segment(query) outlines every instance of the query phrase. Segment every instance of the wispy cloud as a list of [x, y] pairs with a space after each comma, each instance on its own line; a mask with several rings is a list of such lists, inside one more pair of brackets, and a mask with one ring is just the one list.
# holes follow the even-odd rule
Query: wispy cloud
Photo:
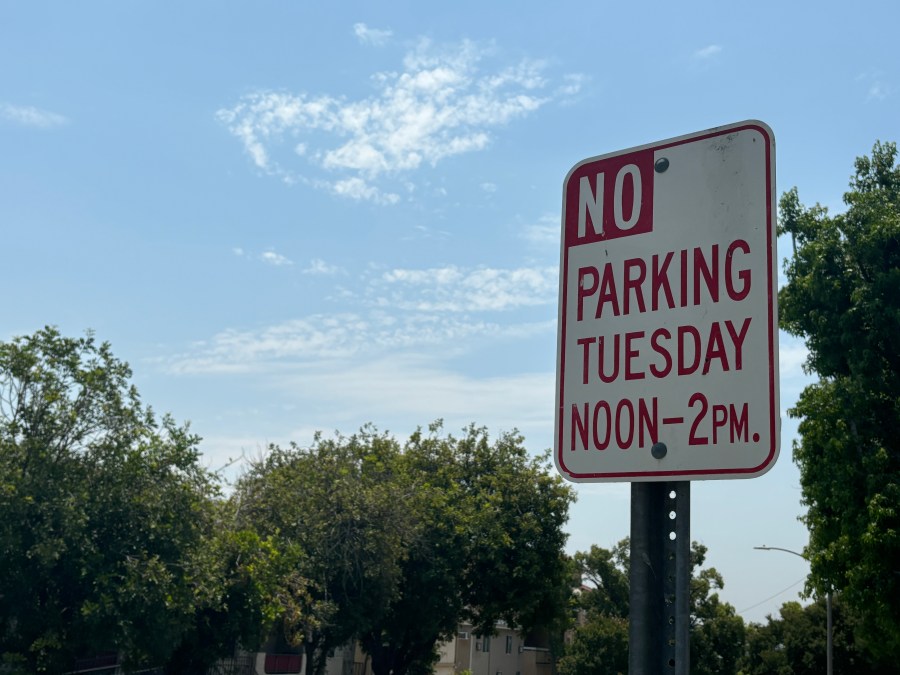
[[395, 269], [385, 273], [373, 285], [372, 290], [377, 296], [377, 305], [427, 312], [470, 312], [503, 311], [516, 308], [549, 304], [556, 300], [557, 271], [555, 267], [506, 269], [482, 268], [467, 270], [452, 266], [424, 269]]
[[804, 366], [809, 356], [809, 351], [804, 342], [797, 338], [782, 333], [780, 340], [779, 359], [779, 371], [782, 379], [789, 379], [793, 378], [808, 379], [804, 370]]
[[554, 375], [552, 371], [488, 377], [476, 377], [453, 371], [426, 357], [407, 354], [393, 354], [381, 358], [354, 363], [345, 368], [302, 373], [299, 386], [298, 377], [287, 372], [284, 377], [284, 387], [287, 392], [314, 391], [318, 402], [334, 402], [329, 407], [339, 411], [352, 411], [364, 421], [374, 419], [383, 420], [401, 416], [407, 419], [417, 419], [424, 424], [440, 415], [450, 431], [477, 420], [489, 420], [492, 430], [518, 428], [532, 435], [552, 438], [552, 415], [546, 412], [553, 409]]
[[286, 266], [293, 265], [293, 262], [285, 256], [273, 251], [267, 251], [262, 253], [259, 257], [264, 263], [274, 266]]
[[358, 177], [352, 177], [332, 182], [322, 181], [318, 183], [331, 191], [335, 195], [356, 200], [366, 200], [381, 204], [395, 204], [400, 200], [400, 196], [392, 192], [385, 192]]
[[[390, 205], [400, 200], [399, 185], [411, 193], [409, 174], [426, 165], [434, 166], [449, 157], [485, 149], [491, 144], [493, 130], [532, 113], [560, 94], [550, 92], [544, 62], [528, 60], [496, 68], [487, 64], [494, 52], [469, 41], [442, 47], [423, 39], [404, 57], [401, 70], [375, 73], [370, 79], [376, 94], [354, 101], [336, 95], [259, 91], [244, 96], [236, 105], [217, 111], [217, 117], [241, 142], [257, 168], [291, 182], [305, 182], [344, 197]], [[568, 77], [562, 90], [570, 94], [581, 85], [577, 78]], [[373, 31], [363, 26], [359, 31], [367, 36]], [[393, 188], [383, 184], [392, 180], [399, 182]]]
[[487, 336], [493, 339], [524, 336], [552, 330], [552, 323], [545, 322], [503, 326], [495, 322], [448, 317], [427, 313], [401, 316], [376, 311], [365, 314], [348, 312], [335, 314], [318, 314], [287, 321], [257, 330], [228, 329], [213, 336], [210, 340], [196, 345], [189, 351], [164, 360], [163, 365], [167, 371], [178, 374], [255, 372], [290, 363], [295, 368], [316, 368], [326, 361], [348, 362], [358, 356], [390, 353], [399, 350], [416, 350], [451, 344], [457, 352], [460, 345], [473, 338]]
[[393, 34], [391, 30], [379, 29], [372, 28], [363, 23], [356, 23], [353, 27], [353, 31], [360, 43], [375, 46], [384, 46], [389, 41]]
[[871, 84], [868, 91], [867, 100], [884, 100], [890, 92], [890, 88], [885, 86], [882, 82], [875, 81]]
[[563, 76], [562, 82], [556, 89], [555, 95], [561, 98], [563, 104], [569, 104], [573, 103], [578, 94], [583, 90], [584, 86], [589, 79], [587, 75], [580, 73], [570, 73]]
[[[165, 368], [176, 373], [211, 372], [248, 372], [287, 361], [296, 366], [313, 365], [323, 360], [346, 359], [405, 350], [429, 350], [437, 346], [443, 347], [442, 352], [465, 350], [472, 340], [521, 338], [540, 333], [553, 332], [554, 319], [511, 316], [510, 311], [552, 304], [556, 299], [557, 269], [544, 267], [503, 269], [446, 267], [365, 271], [347, 293], [336, 293], [345, 303], [331, 314], [315, 314], [252, 330], [231, 329], [222, 331], [188, 351], [168, 359]], [[303, 272], [310, 274], [335, 274], [341, 270], [315, 258]]]
[[68, 123], [67, 118], [59, 114], [34, 107], [28, 106], [21, 106], [0, 102], [0, 118], [14, 123], [23, 126], [45, 129], [53, 128], [62, 126]]
[[249, 260], [258, 261], [268, 265], [279, 267], [280, 266], [292, 266], [294, 262], [282, 254], [270, 249], [258, 254], [248, 251], [241, 247], [231, 247], [232, 254], [238, 257], [245, 258]]
[[308, 266], [302, 270], [303, 274], [322, 276], [329, 276], [337, 274], [342, 271], [339, 267], [328, 264], [323, 260], [317, 258], [311, 260]]
[[722, 47], [716, 44], [712, 44], [695, 51], [693, 55], [695, 59], [706, 60], [714, 57], [722, 52]]
[[861, 82], [867, 87], [866, 98], [867, 101], [882, 101], [888, 98], [893, 92], [893, 87], [888, 83], [884, 81], [883, 73], [879, 71], [865, 72], [857, 77], [857, 81]]
[[545, 214], [539, 218], [538, 223], [531, 223], [525, 225], [519, 229], [521, 236], [532, 245], [545, 250], [559, 244], [561, 231], [560, 219], [557, 214]]

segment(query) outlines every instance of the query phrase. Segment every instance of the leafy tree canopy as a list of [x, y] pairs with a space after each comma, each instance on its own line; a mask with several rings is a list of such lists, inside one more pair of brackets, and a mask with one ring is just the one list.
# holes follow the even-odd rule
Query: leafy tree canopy
[[65, 338], [54, 328], [0, 344], [0, 652], [5, 666], [27, 672], [62, 672], [71, 669], [75, 658], [110, 650], [125, 653], [131, 663], [164, 664], [193, 622], [196, 606], [213, 598], [205, 569], [198, 564], [216, 490], [214, 479], [198, 463], [198, 438], [168, 417], [157, 419], [129, 383], [131, 369], [112, 355], [109, 344], [98, 344], [90, 334], [80, 339]]
[[842, 592], [848, 611], [857, 613], [861, 634], [872, 650], [888, 660], [900, 659], [900, 468], [900, 442], [895, 431], [900, 423], [900, 351], [897, 347], [900, 322], [900, 168], [895, 164], [897, 148], [893, 143], [875, 143], [871, 157], [858, 157], [849, 191], [843, 196], [848, 210], [834, 217], [819, 205], [808, 208], [801, 205], [796, 187], [781, 198], [781, 231], [794, 237], [796, 250], [786, 266], [787, 283], [779, 294], [782, 328], [805, 339], [809, 350], [807, 368], [821, 379], [805, 389], [790, 414], [801, 419], [794, 457], [799, 467], [810, 540], [806, 551], [812, 567], [808, 590], [822, 596], [830, 589]]
[[400, 447], [393, 438], [367, 427], [354, 436], [325, 439], [318, 435], [310, 448], [271, 446], [269, 453], [239, 480], [234, 498], [239, 528], [248, 529], [274, 542], [277, 549], [293, 561], [293, 565], [283, 570], [282, 589], [277, 598], [282, 629], [289, 643], [304, 646], [308, 675], [323, 673], [328, 653], [376, 622], [399, 591], [401, 565], [415, 526], [407, 492], [398, 473]]
[[[741, 672], [745, 675], [816, 675], [826, 672], [826, 600], [822, 598], [802, 608], [798, 602], [787, 602], [781, 608], [779, 617], [768, 616], [766, 624], [750, 624], [747, 628], [747, 646], [741, 664]], [[840, 597], [833, 600], [833, 669], [835, 673], [853, 673], [857, 675], [887, 675], [896, 671], [895, 667], [880, 666], [855, 641], [856, 626], [852, 617], [847, 614]]]
[[386, 613], [360, 635], [363, 648], [371, 655], [375, 673], [431, 673], [439, 643], [453, 634], [461, 620], [471, 621], [477, 634], [490, 635], [501, 619], [525, 632], [550, 626], [567, 611], [570, 569], [563, 552], [566, 536], [563, 529], [574, 494], [550, 467], [546, 456], [530, 457], [518, 433], [503, 434], [492, 442], [484, 428], [468, 427], [460, 437], [445, 434], [439, 422], [413, 434], [397, 459], [399, 486], [394, 493], [408, 495], [407, 508], [415, 520], [411, 538], [400, 567], [400, 593], [388, 604]]
[[[583, 582], [578, 602], [581, 613], [571, 641], [559, 665], [561, 675], [615, 674], [628, 672], [629, 539], [625, 538], [610, 550], [593, 545], [588, 552], [577, 552], [574, 557], [580, 571]], [[721, 601], [717, 593], [724, 585], [722, 577], [715, 568], [705, 568], [707, 548], [697, 542], [691, 542], [690, 622], [691, 673], [712, 674], [736, 673], [744, 646], [745, 627], [743, 620], [729, 603]]]

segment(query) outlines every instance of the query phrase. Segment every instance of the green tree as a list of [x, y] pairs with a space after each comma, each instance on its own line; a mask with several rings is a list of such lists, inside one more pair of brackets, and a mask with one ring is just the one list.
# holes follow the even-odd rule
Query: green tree
[[[628, 654], [627, 650], [629, 585], [628, 579], [629, 541], [626, 537], [610, 551], [593, 545], [589, 552], [574, 554], [583, 578], [589, 585], [583, 587], [579, 596], [579, 606], [583, 613], [559, 668], [561, 675], [613, 674], [628, 672]], [[724, 587], [723, 577], [713, 568], [704, 568], [707, 548], [697, 542], [691, 542], [690, 627], [691, 672], [699, 675], [736, 673], [744, 648], [745, 625], [731, 605], [720, 600], [717, 591]]]
[[113, 357], [108, 343], [97, 344], [91, 334], [79, 339], [63, 338], [56, 329], [48, 328], [0, 345], [0, 652], [6, 668], [28, 672], [63, 672], [71, 668], [75, 658], [111, 649], [126, 654], [129, 664], [164, 664], [193, 621], [197, 595], [206, 580], [195, 554], [202, 549], [216, 488], [214, 479], [198, 463], [198, 438], [168, 417], [158, 420], [129, 383], [130, 367]]
[[311, 448], [272, 446], [267, 456], [240, 478], [236, 491], [238, 529], [248, 529], [273, 542], [279, 553], [293, 561], [293, 565], [282, 568], [281, 591], [276, 597], [281, 629], [289, 643], [305, 647], [307, 675], [320, 675], [325, 669], [327, 654], [378, 621], [398, 593], [401, 567], [413, 526], [407, 495], [397, 477], [399, 445], [391, 438], [368, 427], [352, 437], [316, 438]]
[[810, 540], [806, 552], [812, 566], [807, 591], [823, 597], [830, 590], [840, 591], [849, 611], [857, 615], [862, 638], [873, 652], [894, 663], [900, 658], [900, 511], [900, 442], [894, 430], [900, 425], [900, 352], [896, 345], [900, 326], [900, 168], [896, 164], [896, 144], [876, 142], [871, 157], [858, 158], [845, 200], [846, 212], [832, 217], [822, 206], [802, 207], [796, 188], [781, 197], [781, 230], [794, 238], [796, 250], [786, 267], [787, 283], [779, 294], [782, 328], [805, 339], [809, 350], [807, 369], [819, 376], [819, 381], [805, 389], [790, 414], [801, 419], [793, 456], [799, 467]]
[[[826, 601], [822, 599], [803, 608], [798, 602], [788, 602], [781, 606], [779, 619], [768, 615], [766, 624], [750, 624], [747, 629], [747, 645], [745, 655], [742, 660], [742, 672], [746, 675], [818, 675], [826, 670]], [[857, 675], [887, 675], [896, 671], [895, 667], [880, 666], [854, 640], [855, 627], [853, 619], [846, 614], [841, 599], [836, 597], [833, 601], [833, 663], [835, 673], [853, 673]]]
[[582, 584], [577, 595], [578, 618], [571, 639], [559, 664], [560, 675], [615, 675], [628, 672], [628, 636], [629, 586], [627, 570], [628, 566], [628, 540], [624, 539], [612, 550], [593, 545], [588, 552], [577, 552], [573, 557], [580, 575]]
[[220, 658], [231, 655], [237, 646], [253, 652], [271, 632], [284, 611], [284, 595], [302, 559], [302, 552], [296, 547], [280, 548], [272, 537], [261, 538], [255, 531], [239, 528], [236, 521], [235, 501], [215, 503], [210, 528], [201, 548], [194, 555], [193, 566], [204, 573], [195, 586], [195, 605], [193, 615], [177, 646], [166, 663], [166, 673], [204, 673]]
[[744, 621], [730, 604], [721, 600], [717, 591], [724, 587], [723, 576], [714, 568], [701, 569], [705, 562], [707, 547], [692, 541], [691, 558], [693, 575], [691, 582], [690, 670], [694, 675], [723, 675], [737, 672], [739, 661], [744, 651], [745, 629]]
[[566, 613], [569, 588], [569, 567], [562, 551], [566, 536], [562, 529], [574, 494], [549, 467], [546, 457], [530, 458], [518, 433], [503, 434], [492, 444], [484, 428], [468, 427], [460, 438], [442, 434], [440, 423], [434, 423], [426, 434], [420, 431], [411, 436], [402, 454], [403, 478], [417, 524], [401, 568], [401, 593], [391, 602], [385, 615], [359, 636], [377, 674], [430, 673], [437, 658], [437, 645], [454, 634], [460, 620], [472, 621], [476, 633], [490, 635], [501, 618], [524, 632], [550, 626]]
[[627, 619], [629, 603], [629, 587], [628, 572], [629, 540], [624, 538], [612, 550], [593, 545], [588, 552], [578, 552], [573, 556], [579, 570], [582, 582], [588, 585], [579, 596], [579, 604], [584, 611]]
[[625, 675], [628, 671], [628, 618], [597, 614], [589, 616], [583, 624], [577, 628], [563, 658], [559, 660], [558, 668], [560, 675]]

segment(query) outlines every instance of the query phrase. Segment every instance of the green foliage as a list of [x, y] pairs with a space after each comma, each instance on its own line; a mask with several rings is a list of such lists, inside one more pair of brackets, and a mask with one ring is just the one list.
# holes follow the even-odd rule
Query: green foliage
[[[578, 602], [581, 614], [571, 642], [559, 664], [560, 675], [586, 675], [590, 673], [625, 673], [628, 666], [628, 625], [629, 582], [628, 578], [629, 540], [624, 538], [611, 551], [594, 545], [588, 552], [577, 552], [574, 557], [586, 586], [582, 587]], [[691, 543], [690, 622], [691, 672], [699, 675], [736, 673], [744, 648], [745, 625], [730, 604], [721, 601], [717, 592], [725, 585], [721, 576], [714, 568], [703, 569], [708, 548], [696, 542]]]
[[203, 572], [195, 581], [195, 606], [192, 620], [166, 665], [166, 673], [203, 673], [218, 659], [232, 654], [236, 645], [252, 651], [257, 648], [283, 614], [283, 607], [279, 600], [285, 582], [299, 565], [300, 552], [295, 548], [279, 549], [272, 537], [262, 538], [254, 532], [238, 528], [232, 503], [217, 502], [213, 507], [210, 530], [194, 557], [194, 568]]
[[628, 539], [621, 541], [612, 551], [593, 544], [588, 552], [577, 552], [574, 558], [580, 572], [582, 582], [589, 585], [591, 591], [580, 593], [579, 600], [580, 607], [589, 613], [627, 619], [629, 598], [629, 582], [627, 574]]
[[164, 662], [192, 621], [197, 594], [205, 574], [194, 562], [210, 522], [210, 502], [216, 492], [213, 480], [198, 464], [197, 437], [168, 417], [157, 420], [149, 408], [142, 407], [135, 389], [127, 383], [132, 373], [126, 364], [114, 358], [108, 344], [97, 344], [91, 335], [78, 339], [63, 338], [53, 327], [0, 345], [0, 631], [0, 649], [6, 662], [30, 672], [62, 672], [70, 668], [74, 658], [108, 650], [124, 652], [131, 664]]
[[693, 576], [691, 580], [691, 605], [690, 658], [691, 672], [696, 675], [713, 675], [738, 672], [738, 663], [744, 650], [745, 628], [743, 620], [729, 603], [721, 601], [717, 592], [724, 587], [724, 580], [715, 568], [700, 569], [705, 562], [707, 547], [693, 541], [691, 552]]
[[[802, 608], [798, 602], [787, 602], [780, 609], [780, 618], [767, 617], [766, 625], [750, 624], [747, 629], [747, 646], [745, 656], [742, 661], [742, 674], [747, 675], [818, 675], [826, 671], [826, 599], [821, 599]], [[833, 604], [833, 668], [835, 673], [853, 673], [857, 675], [885, 675], [895, 672], [895, 668], [880, 666], [855, 642], [854, 634], [856, 629], [852, 618], [846, 614], [841, 598], [835, 598]]]
[[567, 646], [558, 666], [560, 675], [615, 675], [628, 672], [628, 630], [629, 584], [627, 570], [629, 545], [626, 539], [621, 541], [612, 550], [593, 545], [588, 552], [578, 552], [573, 556], [582, 584], [577, 597], [578, 620], [570, 642]]
[[900, 328], [900, 172], [896, 163], [896, 145], [876, 143], [871, 157], [858, 158], [850, 190], [845, 196], [847, 212], [832, 217], [821, 207], [803, 208], [795, 188], [781, 199], [781, 230], [794, 236], [797, 250], [785, 268], [788, 282], [779, 295], [782, 328], [806, 339], [810, 353], [807, 365], [821, 380], [805, 389], [791, 414], [802, 419], [793, 455], [800, 468], [804, 503], [809, 508], [804, 518], [811, 534], [807, 552], [812, 567], [808, 591], [822, 596], [831, 588], [841, 591], [848, 610], [858, 617], [860, 634], [873, 652], [892, 662], [900, 658], [900, 578], [895, 561], [900, 560], [900, 446], [894, 431], [900, 423], [900, 351], [895, 344]]
[[558, 668], [559, 675], [622, 675], [628, 672], [628, 618], [598, 614], [592, 616], [581, 626], [577, 629], [571, 642], [567, 647], [565, 656], [559, 661]]
[[293, 564], [281, 570], [280, 589], [273, 599], [287, 642], [305, 647], [308, 674], [323, 672], [328, 651], [342, 645], [379, 619], [398, 592], [402, 562], [414, 526], [407, 493], [397, 475], [400, 449], [395, 440], [368, 427], [355, 436], [330, 439], [317, 438], [311, 448], [272, 446], [267, 456], [239, 480], [234, 498], [238, 526], [272, 542]]
[[401, 593], [389, 604], [386, 614], [361, 635], [362, 646], [371, 655], [375, 673], [429, 673], [436, 660], [438, 643], [452, 635], [461, 619], [473, 622], [475, 633], [491, 634], [500, 618], [524, 631], [552, 625], [567, 611], [569, 568], [562, 551], [566, 536], [562, 529], [574, 494], [550, 468], [546, 457], [530, 458], [518, 434], [504, 434], [491, 444], [485, 429], [469, 427], [461, 438], [444, 435], [438, 422], [426, 433], [419, 431], [410, 438], [400, 458], [403, 493], [411, 496], [409, 507], [417, 519], [401, 570]]
[[459, 438], [442, 435], [439, 424], [413, 436], [405, 446], [367, 426], [353, 437], [317, 438], [311, 448], [273, 448], [241, 478], [231, 499], [222, 499], [215, 477], [199, 466], [199, 438], [167, 416], [158, 420], [129, 383], [131, 370], [91, 337], [69, 340], [50, 328], [0, 347], [0, 673], [66, 672], [77, 658], [112, 651], [126, 656], [125, 669], [162, 665], [167, 673], [200, 673], [239, 645], [251, 649], [275, 629], [290, 643], [305, 647], [308, 675], [321, 674], [328, 652], [356, 636], [366, 645], [379, 672], [430, 673], [438, 644], [465, 618], [486, 635], [502, 619], [526, 631], [555, 625], [568, 607], [570, 566], [562, 551], [566, 536], [562, 530], [574, 494], [549, 467], [547, 457], [530, 458], [517, 434], [505, 434], [490, 443], [485, 430], [471, 427]]

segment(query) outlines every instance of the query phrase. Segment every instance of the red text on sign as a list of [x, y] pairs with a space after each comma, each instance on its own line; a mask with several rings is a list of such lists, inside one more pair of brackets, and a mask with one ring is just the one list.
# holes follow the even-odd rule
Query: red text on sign
[[739, 302], [749, 295], [751, 288], [751, 274], [749, 269], [743, 266], [743, 256], [750, 253], [749, 244], [741, 238], [730, 243], [722, 256], [718, 244], [713, 244], [708, 251], [701, 247], [652, 255], [649, 261], [643, 258], [624, 259], [621, 264], [607, 263], [601, 267], [588, 265], [579, 268], [577, 274], [577, 321], [584, 320], [586, 312], [595, 319], [601, 319], [607, 310], [607, 316], [617, 316], [699, 305], [706, 301], [718, 303], [723, 293], [732, 301]]

